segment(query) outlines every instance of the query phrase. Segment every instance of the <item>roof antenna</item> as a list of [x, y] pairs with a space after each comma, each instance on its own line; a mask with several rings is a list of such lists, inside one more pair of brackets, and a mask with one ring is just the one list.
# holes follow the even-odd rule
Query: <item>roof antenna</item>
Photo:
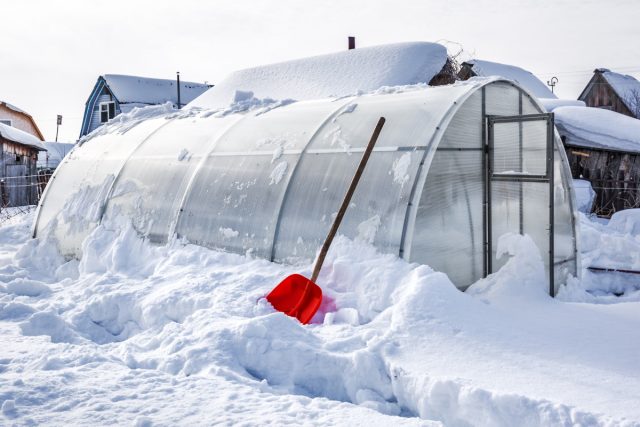
[[355, 37], [353, 36], [348, 36], [348, 49], [350, 50], [355, 49]]
[[180, 84], [180, 73], [178, 70], [176, 74], [177, 76], [177, 108], [180, 109], [181, 109], [181, 103]]
[[554, 76], [548, 81], [547, 80], [547, 85], [551, 87], [552, 93], [554, 93], [554, 88], [558, 81], [558, 78]]

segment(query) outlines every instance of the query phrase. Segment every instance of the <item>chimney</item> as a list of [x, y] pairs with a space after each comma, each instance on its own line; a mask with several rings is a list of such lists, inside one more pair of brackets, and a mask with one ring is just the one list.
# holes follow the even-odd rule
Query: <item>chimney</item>
[[355, 49], [355, 37], [353, 36], [349, 36], [348, 39], [348, 49], [350, 50]]
[[176, 74], [177, 84], [177, 108], [180, 109], [181, 109], [181, 102], [180, 83], [180, 73], [179, 70]]

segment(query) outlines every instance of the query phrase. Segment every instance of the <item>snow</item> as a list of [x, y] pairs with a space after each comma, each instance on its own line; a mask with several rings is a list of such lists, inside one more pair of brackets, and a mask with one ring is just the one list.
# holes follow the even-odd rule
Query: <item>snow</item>
[[384, 86], [410, 85], [420, 83], [427, 83], [442, 69], [447, 59], [446, 47], [438, 44], [425, 42], [407, 42], [362, 48], [252, 68], [234, 72], [214, 87], [193, 101], [190, 106], [218, 109], [236, 101], [237, 92], [249, 92], [257, 98], [308, 100], [343, 96], [372, 91]]
[[629, 109], [633, 114], [640, 110], [640, 105], [637, 104], [640, 102], [640, 81], [631, 76], [613, 72], [607, 69], [599, 69], [596, 71], [601, 71], [604, 78], [609, 83], [620, 99]]
[[15, 142], [35, 148], [41, 151], [46, 151], [41, 141], [36, 137], [26, 132], [20, 130], [11, 126], [0, 123], [0, 137]]
[[[168, 79], [159, 79], [127, 75], [109, 74], [102, 76], [120, 104], [145, 104], [149, 105], [162, 104], [169, 102], [175, 105], [177, 104], [177, 81]], [[194, 82], [180, 81], [180, 90], [181, 104], [185, 105], [193, 100], [209, 89], [208, 85]]]
[[[377, 251], [365, 241], [351, 241], [338, 235], [317, 281], [326, 295], [320, 313], [308, 327], [274, 310], [262, 297], [286, 276], [295, 272], [309, 276], [313, 265], [285, 266], [254, 258], [205, 249], [176, 240], [159, 247], [140, 238], [126, 220], [119, 218], [103, 222], [83, 241], [83, 258], [67, 260], [58, 253], [55, 238], [29, 239], [33, 212], [10, 220], [0, 228], [0, 424], [101, 425], [284, 425], [390, 425], [453, 426], [640, 425], [640, 369], [639, 364], [640, 296], [628, 284], [621, 298], [608, 292], [615, 287], [590, 275], [586, 282], [573, 281], [555, 300], [547, 296], [542, 256], [529, 237], [507, 233], [499, 239], [497, 253], [509, 259], [501, 270], [460, 293], [444, 274]], [[638, 211], [629, 211], [626, 218], [605, 226], [580, 216], [582, 247], [589, 262], [617, 262], [631, 268], [640, 262], [640, 240], [633, 233], [640, 221]], [[362, 228], [365, 233], [376, 225], [373, 217]]]
[[640, 153], [640, 120], [635, 119], [609, 110], [587, 107], [559, 107], [554, 110], [555, 118], [555, 123], [561, 135], [566, 136], [566, 144], [573, 146], [610, 150], [623, 151], [633, 153]]
[[554, 99], [558, 97], [550, 91], [548, 86], [541, 81], [532, 73], [526, 70], [516, 66], [498, 63], [489, 61], [474, 59], [465, 63], [471, 65], [474, 73], [478, 76], [482, 77], [499, 76], [514, 81], [534, 95], [539, 98], [550, 98]]
[[576, 199], [576, 204], [577, 210], [586, 214], [590, 213], [594, 203], [596, 195], [589, 181], [580, 179], [573, 179], [573, 185], [575, 193]]
[[547, 98], [539, 98], [539, 100], [547, 111], [550, 112], [554, 111], [556, 108], [564, 106], [585, 107], [586, 105], [584, 101], [567, 99]]

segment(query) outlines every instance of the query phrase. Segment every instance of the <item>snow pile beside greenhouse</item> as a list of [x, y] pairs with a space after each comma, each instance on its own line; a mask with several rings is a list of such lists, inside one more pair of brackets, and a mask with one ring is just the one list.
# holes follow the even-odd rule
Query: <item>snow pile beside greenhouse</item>
[[[637, 404], [640, 381], [637, 332], [640, 328], [640, 304], [629, 290], [622, 304], [577, 303], [579, 283], [560, 300], [547, 297], [542, 259], [528, 236], [506, 235], [500, 239], [498, 253], [511, 258], [501, 271], [473, 285], [467, 293], [460, 292], [443, 274], [378, 252], [366, 243], [337, 239], [318, 280], [327, 297], [314, 324], [306, 326], [272, 309], [262, 297], [285, 276], [295, 271], [309, 275], [311, 264], [295, 269], [246, 256], [224, 253], [176, 241], [160, 247], [141, 240], [126, 221], [106, 221], [84, 240], [81, 260], [64, 261], [50, 238], [28, 239], [32, 213], [0, 228], [0, 424], [108, 425], [247, 424], [422, 425], [640, 425], [640, 409]], [[633, 234], [617, 234], [583, 217], [583, 226], [589, 226], [587, 241], [599, 240], [600, 256], [620, 257], [637, 239]], [[615, 302], [610, 294], [601, 297], [585, 291], [596, 302]], [[620, 230], [633, 230], [628, 219]]]
[[225, 107], [234, 100], [237, 91], [244, 92], [251, 92], [258, 98], [307, 100], [352, 95], [362, 92], [368, 92], [387, 86], [409, 85], [428, 82], [441, 71], [447, 60], [446, 47], [435, 43], [421, 42], [409, 42], [363, 48], [236, 71], [189, 104], [190, 107], [211, 108], [216, 109]]

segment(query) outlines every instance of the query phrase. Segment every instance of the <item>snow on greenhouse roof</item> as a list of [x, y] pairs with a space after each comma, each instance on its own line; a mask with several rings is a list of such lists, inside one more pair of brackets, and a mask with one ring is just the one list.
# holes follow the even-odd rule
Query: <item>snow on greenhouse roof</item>
[[440, 72], [447, 59], [446, 47], [438, 44], [425, 42], [409, 42], [354, 49], [336, 53], [300, 59], [236, 71], [206, 93], [190, 104], [193, 106], [207, 108], [222, 108], [234, 101], [236, 91], [253, 92], [256, 98], [288, 99], [303, 100], [345, 96], [363, 92], [369, 92], [384, 86], [394, 86], [427, 83]]
[[639, 109], [636, 103], [640, 102], [640, 81], [629, 75], [625, 75], [611, 71], [607, 69], [601, 68], [596, 71], [600, 71], [605, 79], [610, 85], [630, 111], [635, 112]]
[[636, 119], [611, 111], [598, 108], [565, 106], [556, 108], [554, 112], [556, 125], [562, 134], [567, 136], [567, 141], [569, 145], [600, 149], [630, 152], [640, 153], [640, 121]]
[[26, 132], [20, 130], [14, 127], [10, 126], [0, 123], [0, 136], [8, 140], [36, 148], [41, 151], [46, 151], [42, 144], [40, 140], [34, 136]]
[[488, 61], [475, 59], [465, 62], [472, 67], [474, 73], [478, 76], [488, 77], [493, 76], [503, 77], [516, 82], [536, 96], [540, 98], [558, 98], [549, 89], [546, 85], [530, 72], [517, 66], [509, 65]]
[[[112, 74], [106, 74], [103, 77], [114, 95], [120, 103], [159, 104], [167, 102], [177, 103], [177, 81], [168, 79], [159, 79], [135, 76]], [[209, 89], [208, 85], [200, 83], [181, 81], [180, 85], [181, 89], [181, 104], [187, 104], [200, 95]]]

